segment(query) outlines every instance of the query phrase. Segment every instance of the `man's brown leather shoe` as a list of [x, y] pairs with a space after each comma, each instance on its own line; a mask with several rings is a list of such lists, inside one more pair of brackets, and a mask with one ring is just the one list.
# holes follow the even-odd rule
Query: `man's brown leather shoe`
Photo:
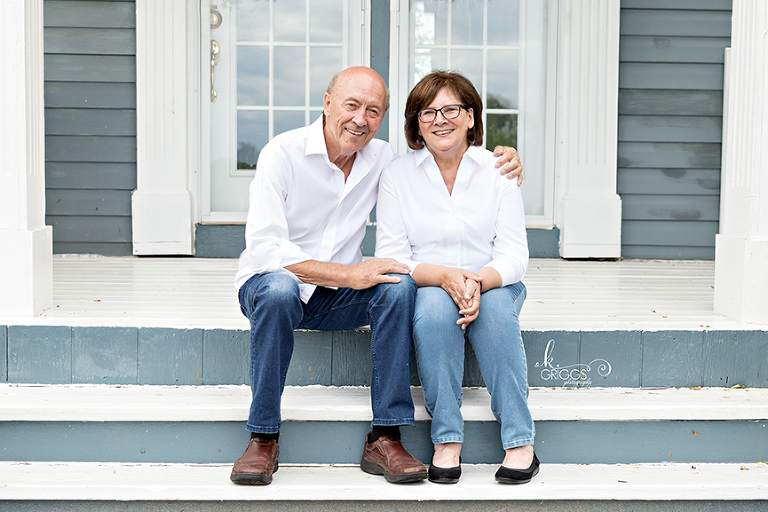
[[272, 479], [272, 474], [278, 470], [278, 456], [279, 452], [277, 439], [266, 440], [255, 437], [250, 440], [244, 453], [234, 464], [230, 479], [236, 484], [255, 485], [262, 485], [271, 483]]
[[409, 454], [398, 439], [385, 435], [370, 444], [366, 441], [361, 462], [361, 469], [368, 474], [383, 475], [388, 482], [395, 483], [403, 483], [420, 481], [426, 479], [428, 474], [426, 466]]

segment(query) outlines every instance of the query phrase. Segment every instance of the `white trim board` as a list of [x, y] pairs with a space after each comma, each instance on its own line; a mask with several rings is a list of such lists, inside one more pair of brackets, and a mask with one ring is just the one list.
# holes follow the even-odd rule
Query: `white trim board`
[[[249, 386], [118, 386], [96, 385], [24, 385], [2, 384], [0, 388], [0, 417], [5, 421], [246, 421], [251, 395]], [[650, 389], [627, 388], [533, 388], [530, 393], [529, 407], [535, 421], [563, 421], [768, 420], [768, 389], [686, 388]], [[370, 388], [360, 387], [288, 386], [283, 394], [282, 413], [283, 421], [371, 421]], [[490, 396], [485, 388], [465, 388], [462, 410], [465, 421], [495, 421], [490, 409]], [[415, 386], [412, 391], [416, 408], [416, 421], [427, 421], [429, 417], [425, 409], [421, 389]]]
[[482, 501], [551, 500], [630, 500], [653, 501], [680, 500], [768, 500], [768, 464], [668, 464], [592, 465], [543, 464], [539, 474], [528, 485], [516, 486], [500, 485], [493, 480], [496, 465], [464, 465], [461, 481], [454, 485], [435, 485], [428, 482], [394, 487], [382, 478], [364, 473], [356, 466], [281, 466], [271, 486], [236, 486], [229, 481], [230, 465], [81, 463], [27, 462], [0, 462], [0, 479], [3, 500], [62, 500], [151, 501], [172, 500], [195, 501], [334, 501], [345, 500], [448, 501], [461, 500]]

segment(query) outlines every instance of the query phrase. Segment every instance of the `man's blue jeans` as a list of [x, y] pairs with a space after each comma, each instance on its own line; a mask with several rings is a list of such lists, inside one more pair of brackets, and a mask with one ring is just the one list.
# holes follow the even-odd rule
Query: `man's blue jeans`
[[473, 347], [486, 385], [491, 397], [491, 408], [495, 417], [501, 424], [501, 440], [504, 449], [534, 444], [534, 424], [527, 404], [528, 390], [526, 358], [518, 320], [518, 316], [526, 296], [526, 290], [521, 281], [507, 286], [490, 290], [482, 294], [479, 315], [464, 331], [456, 323], [459, 318], [458, 308], [448, 294], [440, 287], [423, 287], [418, 289], [414, 322], [414, 339], [418, 368], [427, 410], [432, 416], [431, 434], [433, 444], [464, 441], [462, 416], [460, 409], [462, 398], [462, 381], [464, 366], [465, 334]]
[[372, 364], [371, 395], [373, 414], [372, 425], [409, 425], [414, 423], [414, 408], [410, 390], [410, 358], [412, 342], [412, 320], [417, 286], [409, 275], [399, 275], [401, 282], [381, 284], [365, 290], [317, 288], [307, 304], [301, 303], [298, 284], [292, 276], [284, 273], [269, 273], [252, 276], [238, 291], [242, 313], [250, 320], [250, 370], [252, 401], [246, 429], [252, 432], [269, 434], [278, 432], [281, 425], [280, 409], [281, 397], [294, 345], [294, 329], [300, 328], [327, 331], [352, 329], [367, 325], [371, 327], [371, 356]]

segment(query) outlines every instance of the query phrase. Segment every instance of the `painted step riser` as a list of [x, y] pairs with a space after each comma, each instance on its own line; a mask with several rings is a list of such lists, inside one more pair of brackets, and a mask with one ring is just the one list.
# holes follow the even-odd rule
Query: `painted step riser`
[[[249, 438], [242, 422], [0, 422], [0, 460], [39, 461], [177, 463], [231, 463], [240, 456]], [[768, 421], [538, 421], [535, 448], [541, 460], [550, 463], [589, 464], [678, 462], [703, 463], [750, 463], [768, 460]], [[360, 421], [334, 422], [287, 422], [283, 423], [280, 442], [280, 460], [284, 463], [359, 463], [363, 440], [370, 424]], [[498, 424], [489, 420], [465, 423], [465, 440], [462, 456], [464, 462], [496, 464], [502, 459]], [[426, 462], [430, 461], [432, 450], [428, 422], [418, 422], [416, 426], [403, 428], [403, 442], [416, 457]]]
[[[248, 331], [239, 330], [45, 326], [0, 326], [0, 382], [47, 384], [136, 384], [191, 385], [246, 384], [249, 379]], [[523, 331], [531, 387], [681, 387], [702, 386], [725, 387], [741, 385], [768, 389], [768, 331], [638, 331]], [[334, 332], [298, 331], [287, 385], [369, 386], [371, 366], [369, 352], [370, 334], [367, 330]], [[464, 386], [481, 386], [483, 382], [474, 353], [467, 345]], [[412, 363], [412, 385], [418, 385], [417, 371]]]

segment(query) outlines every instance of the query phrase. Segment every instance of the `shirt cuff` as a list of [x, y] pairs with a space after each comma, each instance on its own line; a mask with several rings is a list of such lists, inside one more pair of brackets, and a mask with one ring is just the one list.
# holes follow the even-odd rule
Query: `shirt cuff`
[[492, 268], [498, 272], [502, 280], [501, 286], [506, 286], [512, 284], [521, 280], [523, 276], [524, 272], [518, 272], [518, 270], [514, 264], [501, 259], [494, 259], [485, 266]]

